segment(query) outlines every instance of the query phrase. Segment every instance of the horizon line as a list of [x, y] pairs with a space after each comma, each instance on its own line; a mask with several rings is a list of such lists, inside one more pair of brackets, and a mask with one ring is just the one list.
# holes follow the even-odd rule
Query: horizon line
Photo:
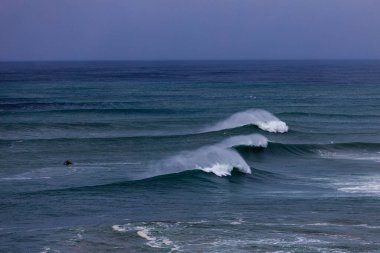
[[85, 59], [81, 60], [77, 59], [65, 59], [33, 60], [0, 60], [0, 63], [19, 63], [24, 62], [22, 63], [33, 62], [73, 62], [206, 62], [239, 61], [379, 61], [380, 58], [304, 58], [306, 59], [299, 58], [289, 59], [279, 58], [277, 59]]

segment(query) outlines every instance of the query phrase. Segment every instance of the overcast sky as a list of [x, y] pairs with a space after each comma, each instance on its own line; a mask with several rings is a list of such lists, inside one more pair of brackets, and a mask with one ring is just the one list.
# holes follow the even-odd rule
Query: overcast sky
[[139, 60], [196, 59], [353, 59], [380, 58], [380, 0], [0, 0], [0, 60]]

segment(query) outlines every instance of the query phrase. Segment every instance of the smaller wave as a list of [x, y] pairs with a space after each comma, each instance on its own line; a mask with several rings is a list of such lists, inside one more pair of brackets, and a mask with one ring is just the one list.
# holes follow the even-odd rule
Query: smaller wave
[[[314, 144], [301, 144], [283, 143], [269, 142], [266, 151], [268, 153], [279, 155], [286, 155], [307, 156], [311, 155], [326, 159], [356, 160], [364, 160], [369, 161], [380, 162], [380, 143], [362, 143], [358, 142], [344, 143], [336, 143]], [[252, 149], [247, 149], [243, 147], [238, 149], [241, 153], [252, 152]]]
[[305, 117], [321, 117], [330, 118], [332, 117], [337, 118], [335, 117], [344, 118], [355, 118], [353, 119], [362, 118], [378, 118], [379, 116], [380, 115], [372, 114], [366, 114], [360, 113], [362, 114], [354, 113], [333, 113], [309, 112], [285, 112], [281, 113], [278, 113], [278, 115], [283, 116]]
[[258, 109], [252, 109], [245, 111], [236, 113], [232, 115], [228, 118], [215, 124], [214, 126], [210, 127], [204, 129], [204, 132], [217, 131], [235, 128], [247, 125], [255, 125], [261, 129], [268, 132], [277, 133], [284, 133], [288, 131], [288, 127], [286, 123], [282, 121], [270, 113], [264, 110]]

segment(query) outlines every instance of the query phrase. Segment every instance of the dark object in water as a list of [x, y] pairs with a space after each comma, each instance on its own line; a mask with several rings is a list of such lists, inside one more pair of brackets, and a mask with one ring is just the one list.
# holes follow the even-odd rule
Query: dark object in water
[[66, 160], [64, 163], [64, 165], [68, 166], [73, 165], [73, 162], [70, 160]]

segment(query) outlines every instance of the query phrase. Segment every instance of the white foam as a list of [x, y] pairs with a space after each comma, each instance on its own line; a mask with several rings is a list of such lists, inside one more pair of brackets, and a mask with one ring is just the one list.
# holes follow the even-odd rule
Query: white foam
[[[46, 179], [50, 179], [52, 178], [48, 176], [32, 177], [28, 177], [17, 175], [13, 177], [8, 177], [0, 178], [0, 181], [18, 181], [35, 180]], [[26, 174], [25, 172], [24, 174]]]
[[265, 122], [259, 122], [257, 123], [259, 128], [266, 131], [271, 132], [276, 132], [283, 133], [288, 131], [288, 127], [285, 122], [279, 121], [269, 121]]
[[380, 226], [377, 226], [365, 224], [345, 224], [327, 223], [313, 223], [311, 224], [305, 224], [308, 226], [329, 226], [346, 227], [360, 227], [372, 229], [380, 229]]
[[380, 194], [380, 184], [372, 184], [367, 185], [364, 185], [352, 187], [347, 187], [339, 188], [338, 190], [350, 193], [365, 193]]
[[13, 177], [8, 177], [0, 178], [0, 181], [20, 181], [27, 180], [31, 180], [34, 178], [28, 177], [20, 177], [17, 176]]
[[54, 250], [49, 247], [43, 247], [42, 251], [39, 253], [60, 253], [60, 251], [58, 250]]
[[114, 231], [120, 232], [124, 232], [128, 231], [126, 227], [123, 225], [113, 225], [112, 228]]
[[374, 176], [366, 176], [348, 177], [344, 177], [339, 179], [332, 183], [336, 188], [337, 186], [337, 190], [340, 191], [348, 193], [361, 194], [380, 195], [380, 176], [376, 175], [372, 175]]
[[250, 167], [237, 151], [231, 148], [234, 146], [247, 145], [251, 146], [266, 147], [268, 142], [268, 140], [263, 136], [256, 134], [233, 137], [227, 139], [223, 142], [208, 146], [203, 147], [193, 151], [183, 152], [164, 160], [157, 164], [152, 165], [157, 174], [165, 174], [184, 171], [187, 170], [198, 169], [207, 172], [211, 172], [218, 176], [226, 176], [231, 175], [232, 170], [235, 168], [244, 173], [251, 173]]
[[230, 174], [227, 172], [231, 172], [234, 167], [245, 173], [251, 173], [250, 167], [238, 153], [234, 150], [226, 149], [216, 146], [207, 146], [194, 151], [184, 152], [168, 159], [163, 162], [163, 167], [164, 173], [173, 173], [169, 170], [176, 170], [176, 172], [195, 169], [206, 170], [210, 172], [215, 172], [220, 175], [225, 174]]
[[333, 226], [331, 225], [338, 226], [336, 224], [328, 223], [313, 223], [309, 224], [305, 224], [308, 226]]
[[[148, 226], [136, 226], [135, 228], [137, 235], [144, 239], [149, 241], [145, 244], [153, 248], [171, 248], [171, 251], [176, 250], [178, 250], [178, 246], [174, 245], [174, 244], [171, 240], [166, 237], [161, 235], [157, 236], [154, 236], [152, 231], [156, 227]], [[157, 222], [152, 224], [157, 225], [158, 225], [160, 230], [165, 229], [167, 229], [166, 224], [158, 223]]]
[[148, 228], [140, 226], [135, 228], [138, 229], [137, 234], [138, 235], [143, 238], [149, 241], [155, 241], [156, 239], [156, 237], [150, 235]]
[[281, 239], [273, 238], [259, 239], [253, 242], [258, 244], [261, 245], [277, 245], [287, 247], [295, 245], [301, 245], [318, 244], [325, 243], [327, 244], [328, 242], [317, 239], [312, 238], [308, 238], [300, 236], [296, 236], [295, 238], [291, 239]]
[[358, 160], [367, 161], [380, 162], [380, 157], [378, 154], [378, 152], [374, 153], [362, 152], [336, 152], [330, 151], [318, 150], [319, 155], [323, 158], [327, 159], [331, 159], [350, 160]]
[[227, 129], [230, 129], [247, 125], [255, 125], [261, 129], [265, 131], [277, 133], [284, 133], [288, 131], [288, 127], [285, 122], [282, 121], [270, 113], [264, 110], [258, 109], [251, 109], [246, 111], [236, 113], [224, 120], [219, 122], [213, 126], [205, 129], [203, 132], [216, 131]]
[[244, 221], [242, 218], [239, 218], [238, 220], [230, 222], [231, 225], [239, 225], [245, 222]]
[[51, 250], [50, 249], [49, 247], [44, 247], [40, 253], [47, 253]]
[[[222, 164], [216, 163], [218, 164], [215, 164], [210, 167], [206, 167], [204, 168], [200, 167], [196, 168], [204, 171], [208, 173], [213, 173], [218, 176], [227, 176], [231, 175], [231, 173], [234, 167], [230, 165], [226, 164]], [[248, 173], [252, 173], [249, 171], [245, 172]], [[242, 168], [244, 168], [243, 166]]]

